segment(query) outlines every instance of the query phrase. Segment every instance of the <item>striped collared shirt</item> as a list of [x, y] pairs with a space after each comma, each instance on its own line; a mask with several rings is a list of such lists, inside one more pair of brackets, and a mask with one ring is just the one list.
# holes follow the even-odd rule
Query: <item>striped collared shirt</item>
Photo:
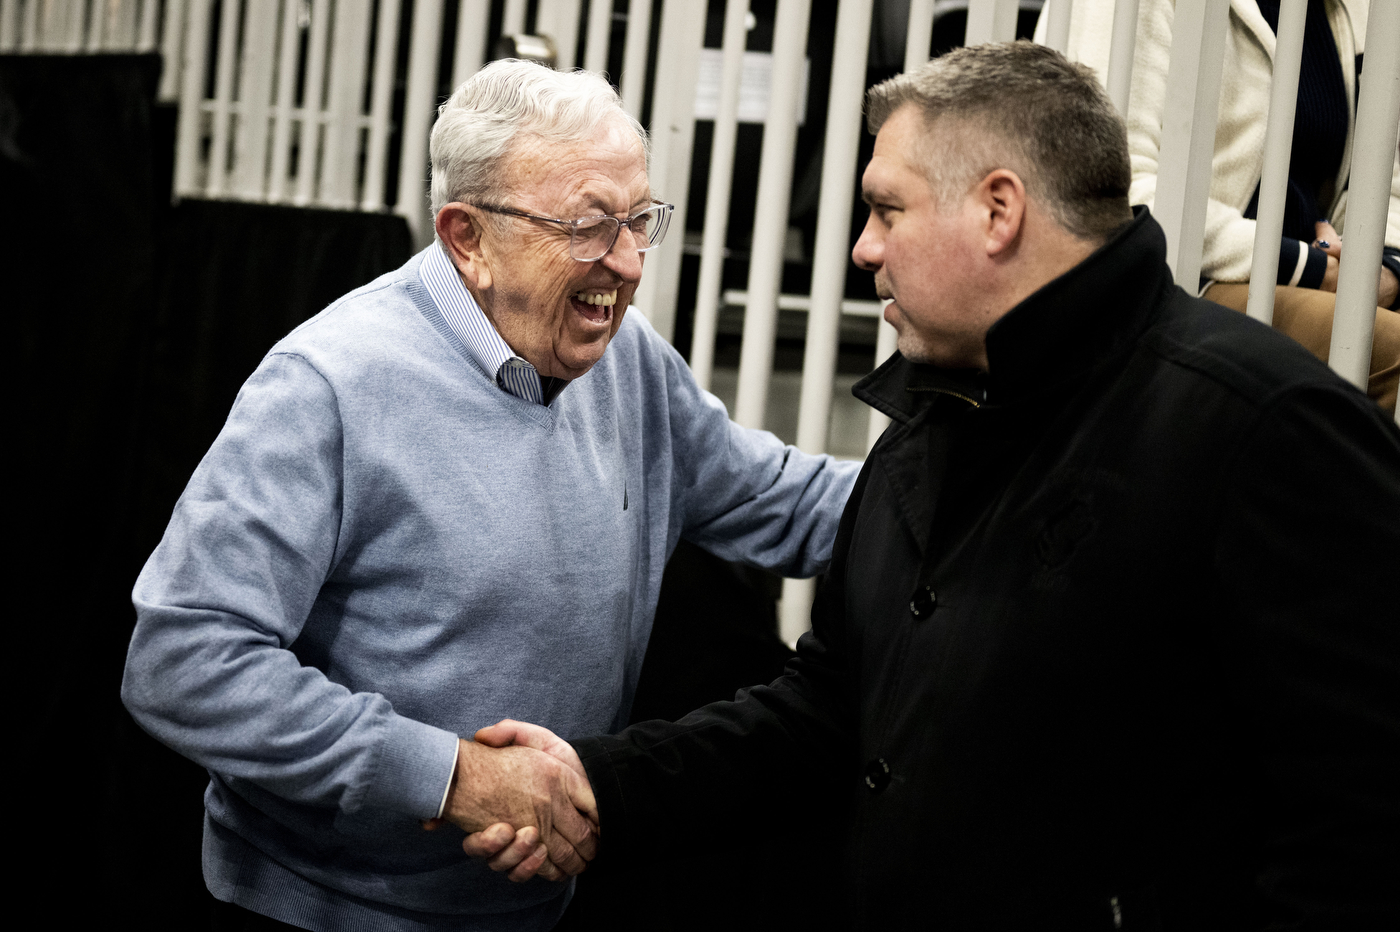
[[518, 398], [538, 404], [545, 404], [541, 378], [533, 365], [516, 354], [501, 337], [462, 282], [460, 275], [439, 242], [435, 242], [421, 264], [420, 277], [430, 296], [453, 333], [459, 338], [478, 365], [495, 380], [499, 387]]

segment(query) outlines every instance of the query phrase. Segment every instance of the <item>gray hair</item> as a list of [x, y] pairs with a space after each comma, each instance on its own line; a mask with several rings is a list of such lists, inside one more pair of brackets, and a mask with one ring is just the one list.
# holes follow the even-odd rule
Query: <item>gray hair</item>
[[464, 82], [440, 108], [430, 139], [431, 175], [431, 204], [434, 217], [448, 202], [476, 202], [490, 197], [499, 186], [502, 168], [517, 136], [525, 133], [551, 142], [578, 143], [595, 137], [598, 125], [618, 121], [635, 132], [649, 158], [646, 130], [626, 112], [616, 91], [599, 75], [584, 71], [558, 72], [538, 63], [506, 58], [489, 63]]
[[1056, 51], [1025, 41], [960, 48], [871, 88], [867, 96], [868, 125], [874, 134], [893, 113], [910, 103], [919, 108], [927, 130], [919, 159], [941, 209], [961, 198], [993, 169], [1006, 168], [1018, 174], [1026, 188], [1065, 230], [1081, 238], [1100, 241], [1132, 217], [1127, 198], [1131, 175], [1124, 124], [1090, 68], [1072, 63]]

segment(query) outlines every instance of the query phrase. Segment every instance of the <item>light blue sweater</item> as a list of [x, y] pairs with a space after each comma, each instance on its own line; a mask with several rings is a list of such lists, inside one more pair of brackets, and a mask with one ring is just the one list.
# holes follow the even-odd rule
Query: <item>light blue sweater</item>
[[194, 474], [133, 593], [138, 616], [123, 684], [123, 699], [143, 728], [212, 772], [206, 799], [205, 877], [215, 896], [311, 929], [548, 929], [566, 904], [565, 887], [540, 880], [517, 886], [462, 855], [458, 829], [423, 832], [418, 820], [436, 814], [451, 771], [457, 738], [505, 717], [537, 722], [568, 738], [616, 730], [625, 722], [646, 647], [665, 562], [682, 534], [718, 555], [805, 577], [823, 569], [857, 466], [805, 455], [770, 435], [734, 426], [717, 400], [698, 389], [681, 357], [636, 313], [628, 314], [601, 361], [546, 408], [507, 395], [479, 369], [441, 317], [418, 277], [419, 257], [343, 298], [278, 342], [244, 386], [219, 437]]

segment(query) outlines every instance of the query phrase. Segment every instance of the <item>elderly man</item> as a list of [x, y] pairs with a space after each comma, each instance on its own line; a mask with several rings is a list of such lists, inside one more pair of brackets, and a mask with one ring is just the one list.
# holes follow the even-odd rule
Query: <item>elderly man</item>
[[565, 736], [605, 732], [625, 725], [667, 558], [682, 535], [719, 555], [799, 576], [823, 570], [857, 466], [801, 454], [767, 434], [737, 428], [716, 400], [698, 389], [680, 357], [628, 305], [642, 273], [643, 254], [661, 243], [671, 211], [649, 188], [644, 133], [602, 78], [498, 61], [465, 83], [442, 108], [431, 139], [437, 242], [399, 269], [344, 297], [275, 345], [242, 390], [223, 431], [195, 473], [133, 592], [139, 619], [129, 652], [122, 697], [143, 728], [210, 770], [203, 863], [207, 885], [239, 925], [253, 913], [308, 930], [549, 929], [565, 908], [571, 886], [539, 880], [517, 886], [462, 853], [463, 833], [503, 820], [522, 827], [522, 870], [556, 879], [578, 872], [596, 848], [588, 785], [549, 755], [529, 748], [494, 749], [458, 738], [506, 715], [541, 721]]
[[[872, 211], [853, 255], [887, 297], [901, 352], [856, 389], [894, 421], [867, 461], [847, 509], [809, 633], [784, 678], [671, 723], [649, 723], [566, 747], [536, 727], [506, 721], [478, 739], [545, 747], [590, 780], [599, 805], [604, 857], [655, 856], [660, 839], [724, 831], [739, 851], [772, 833], [751, 821], [749, 804], [835, 773], [846, 785], [816, 810], [844, 845], [850, 924], [869, 929], [1111, 929], [1394, 928], [1400, 907], [1395, 858], [1400, 840], [1400, 653], [1396, 607], [1400, 600], [1400, 433], [1378, 408], [1292, 341], [1236, 313], [1189, 296], [1171, 282], [1162, 232], [1144, 208], [1130, 214], [1125, 129], [1090, 72], [1043, 47], [1021, 43], [960, 49], [870, 91], [868, 120], [878, 136], [862, 188]], [[503, 825], [467, 839], [473, 853], [491, 856], [511, 837]], [[492, 866], [515, 867], [511, 847]]]

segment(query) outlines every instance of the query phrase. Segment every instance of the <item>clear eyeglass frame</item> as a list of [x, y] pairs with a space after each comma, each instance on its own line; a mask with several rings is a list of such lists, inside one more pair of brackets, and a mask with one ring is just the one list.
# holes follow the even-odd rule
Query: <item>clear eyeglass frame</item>
[[567, 228], [570, 233], [570, 257], [576, 261], [589, 262], [600, 260], [610, 252], [624, 224], [631, 230], [638, 253], [644, 253], [660, 245], [668, 229], [674, 205], [654, 200], [649, 208], [627, 218], [601, 215], [570, 220], [532, 214], [505, 206], [481, 203], [473, 205], [487, 212], [516, 217], [532, 221], [555, 224]]

